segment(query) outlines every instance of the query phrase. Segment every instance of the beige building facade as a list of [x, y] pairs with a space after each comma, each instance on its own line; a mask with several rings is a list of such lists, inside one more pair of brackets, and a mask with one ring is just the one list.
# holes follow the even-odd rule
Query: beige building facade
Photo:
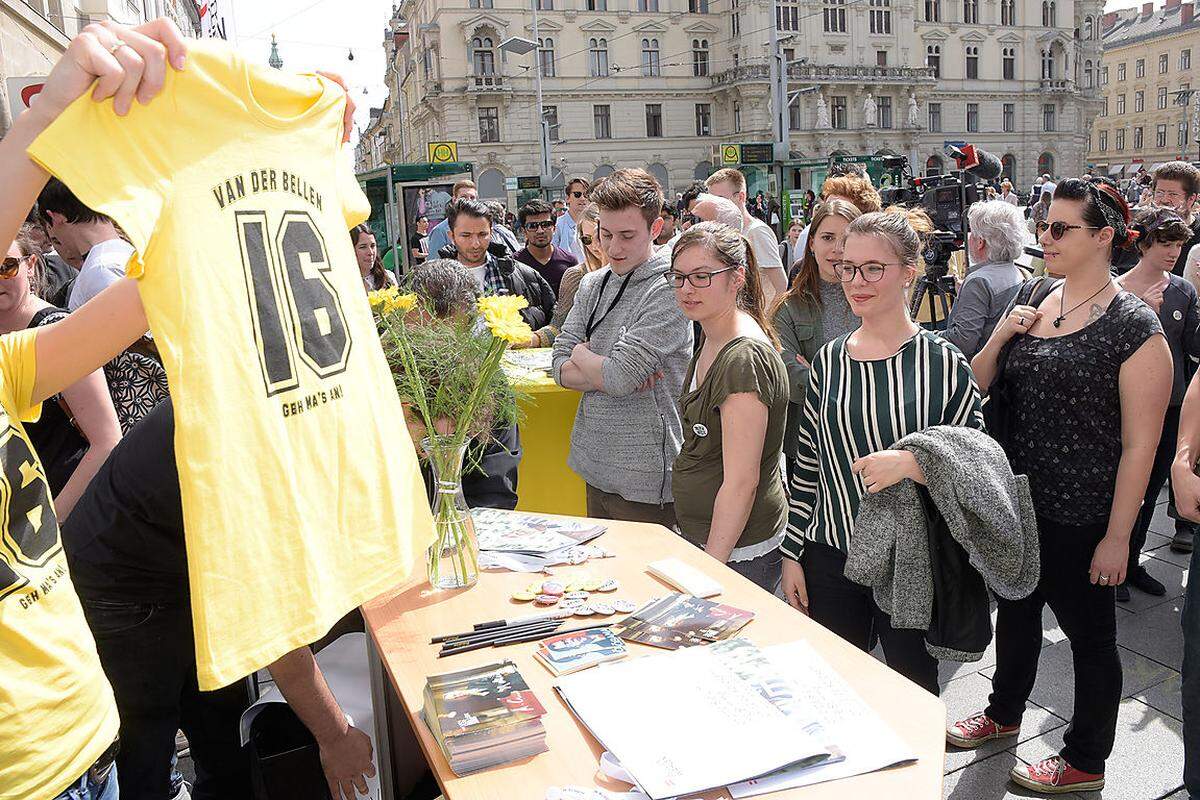
[[[951, 164], [942, 154], [946, 142], [972, 142], [1004, 158], [1007, 172], [1024, 187], [1040, 172], [1077, 175], [1084, 167], [1090, 123], [1099, 110], [1100, 20], [1103, 0], [777, 0], [517, 0], [403, 0], [384, 43], [389, 52], [389, 103], [362, 134], [360, 166], [425, 160], [428, 141], [457, 141], [459, 160], [473, 162], [484, 196], [505, 197], [504, 178], [539, 174], [538, 116], [533, 68], [542, 65], [543, 111], [553, 127], [552, 167], [555, 174], [597, 177], [624, 165], [648, 168], [673, 193], [715, 169], [722, 142], [771, 142], [769, 35], [774, 22], [787, 68], [789, 162], [780, 174], [785, 188], [803, 188], [820, 173], [800, 168], [831, 155], [893, 154], [907, 156], [917, 172], [946, 170]], [[498, 45], [512, 36], [541, 40], [539, 51], [523, 56], [505, 54]], [[536, 37], [529, 2], [539, 2]]]
[[77, 32], [91, 22], [110, 20], [128, 24], [136, 24], [161, 16], [171, 17], [186, 35], [194, 36], [199, 34], [199, 12], [194, 0], [0, 0], [0, 136], [6, 132], [12, 121], [10, 86], [17, 92], [25, 85], [45, 76]]
[[1108, 14], [1104, 19], [1104, 50], [1101, 70], [1102, 106], [1090, 143], [1089, 163], [1099, 172], [1118, 177], [1132, 175], [1140, 169], [1176, 159], [1200, 160], [1200, 94], [1196, 59], [1200, 59], [1200, 19], [1196, 18], [1194, 2], [1169, 1], [1158, 7], [1149, 2], [1138, 8]]

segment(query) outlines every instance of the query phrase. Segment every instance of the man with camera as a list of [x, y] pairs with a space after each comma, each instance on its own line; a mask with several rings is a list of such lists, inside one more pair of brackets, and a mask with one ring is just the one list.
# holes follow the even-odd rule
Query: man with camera
[[959, 348], [969, 360], [981, 350], [1021, 284], [1023, 277], [1015, 263], [1029, 238], [1024, 217], [1020, 209], [1006, 201], [1000, 199], [972, 204], [967, 212], [969, 227], [967, 246], [971, 266], [948, 316], [944, 337]]

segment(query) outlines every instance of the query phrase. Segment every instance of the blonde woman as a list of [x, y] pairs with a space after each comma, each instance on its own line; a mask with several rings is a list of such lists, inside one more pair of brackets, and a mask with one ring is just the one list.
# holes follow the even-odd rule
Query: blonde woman
[[800, 428], [798, 453], [791, 478], [789, 523], [783, 545], [783, 592], [787, 602], [864, 651], [877, 636], [889, 666], [935, 695], [939, 692], [937, 662], [926, 650], [923, 631], [893, 628], [890, 616], [876, 604], [869, 588], [851, 582], [843, 573], [863, 495], [879, 492], [907, 478], [923, 484], [926, 478], [911, 452], [890, 449], [904, 436], [941, 424], [983, 428], [981, 400], [967, 361], [956, 348], [914, 322], [908, 312], [906, 293], [916, 278], [921, 244], [917, 231], [930, 224], [924, 212], [899, 210], [864, 214], [849, 223], [836, 273], [852, 311], [861, 318], [861, 327], [822, 346], [813, 364]]

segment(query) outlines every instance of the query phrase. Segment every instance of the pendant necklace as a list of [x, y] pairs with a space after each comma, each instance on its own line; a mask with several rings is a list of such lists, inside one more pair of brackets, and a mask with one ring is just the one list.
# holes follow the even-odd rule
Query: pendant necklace
[[1060, 328], [1062, 323], [1069, 314], [1091, 301], [1108, 287], [1112, 280], [1108, 281], [1093, 294], [1082, 302], [1074, 306], [1070, 309], [1064, 312], [1063, 309], [1063, 301], [1065, 297], [1065, 285], [1063, 293], [1060, 296], [1060, 314], [1053, 321], [1054, 328]]

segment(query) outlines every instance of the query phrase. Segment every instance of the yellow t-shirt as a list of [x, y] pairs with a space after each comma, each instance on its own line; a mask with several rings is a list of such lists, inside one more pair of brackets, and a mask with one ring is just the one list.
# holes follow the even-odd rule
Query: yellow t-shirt
[[139, 253], [130, 263], [166, 370], [176, 414], [176, 456], [180, 475], [200, 689], [226, 685], [319, 638], [345, 613], [404, 580], [434, 535], [414, 450], [365, 295], [347, 230], [370, 214], [341, 137], [345, 93], [329, 80], [252, 66], [221, 42], [190, 43], [187, 68], [179, 73], [169, 70], [163, 95], [119, 118], [110, 103], [79, 99], [29, 147], [30, 155], [74, 190], [84, 203], [115, 218]]
[[51, 497], [43, 468], [21, 424], [38, 420], [41, 405], [30, 402], [36, 374], [36, 329], [0, 336], [0, 800], [45, 800], [61, 793], [93, 764], [117, 737], [119, 722], [113, 695], [100, 665], [93, 640], [69, 577]]

